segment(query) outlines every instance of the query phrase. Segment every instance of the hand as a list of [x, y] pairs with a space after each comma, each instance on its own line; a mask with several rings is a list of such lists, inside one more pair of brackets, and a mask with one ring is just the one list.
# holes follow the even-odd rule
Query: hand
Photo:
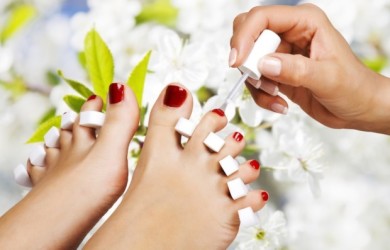
[[[365, 67], [353, 53], [348, 44], [340, 34], [332, 25], [322, 10], [310, 4], [295, 6], [272, 6], [256, 7], [251, 10], [236, 17], [234, 24], [234, 32], [231, 41], [232, 50], [230, 60], [231, 66], [236, 67], [243, 63], [259, 34], [265, 29], [270, 29], [279, 34], [282, 40], [277, 52], [264, 57], [259, 63], [259, 69], [263, 76], [260, 82], [268, 89], [278, 89], [290, 99], [297, 104], [310, 116], [325, 125], [334, 128], [351, 128], [390, 134], [390, 79], [380, 75]], [[282, 113], [281, 105], [286, 108], [288, 104], [279, 96], [272, 96], [246, 83], [254, 99], [259, 106]]]

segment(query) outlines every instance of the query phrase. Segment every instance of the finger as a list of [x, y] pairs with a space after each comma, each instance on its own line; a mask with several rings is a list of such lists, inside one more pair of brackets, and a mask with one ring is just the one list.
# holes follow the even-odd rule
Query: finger
[[282, 98], [279, 96], [272, 96], [268, 94], [261, 90], [257, 89], [250, 84], [246, 84], [256, 104], [261, 107], [274, 112], [282, 114], [286, 114], [288, 111], [288, 105], [286, 101]]
[[329, 94], [334, 91], [334, 87], [329, 85], [338, 81], [329, 80], [329, 78], [337, 76], [337, 67], [324, 61], [318, 61], [299, 55], [275, 53], [262, 58], [259, 62], [259, 70], [262, 74], [264, 76], [274, 81], [294, 87], [303, 87], [307, 88], [317, 95], [322, 96]]
[[[247, 57], [254, 44], [254, 43], [262, 31], [267, 28], [277, 33], [282, 35], [282, 39], [289, 43], [298, 43], [302, 49], [308, 44], [309, 44], [316, 30], [315, 20], [322, 16], [325, 16], [321, 10], [313, 5], [309, 4], [296, 6], [266, 6], [256, 7], [250, 10], [243, 21], [237, 24], [231, 40], [231, 47], [237, 49], [237, 57], [233, 66], [237, 67], [242, 64]], [[322, 14], [318, 16], [318, 12], [322, 12]]]

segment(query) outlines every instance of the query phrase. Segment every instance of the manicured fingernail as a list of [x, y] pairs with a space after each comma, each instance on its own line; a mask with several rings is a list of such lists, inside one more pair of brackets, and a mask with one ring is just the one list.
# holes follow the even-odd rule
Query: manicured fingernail
[[179, 107], [183, 104], [186, 99], [187, 95], [187, 91], [183, 88], [175, 85], [169, 85], [166, 90], [165, 96], [164, 99], [164, 103], [166, 106], [173, 107]]
[[124, 98], [124, 85], [122, 84], [116, 83], [112, 83], [109, 87], [109, 100], [110, 104], [115, 104], [121, 102]]
[[284, 114], [284, 115], [287, 114], [288, 110], [288, 108], [278, 103], [273, 103], [270, 108], [271, 108], [271, 110], [277, 113]]
[[267, 201], [269, 199], [269, 195], [266, 191], [262, 191], [264, 192], [261, 192], [261, 196], [263, 201]]
[[237, 132], [233, 133], [233, 139], [237, 141], [238, 142], [243, 141], [241, 140], [245, 137], [241, 134], [242, 133]]
[[94, 94], [90, 96], [87, 100], [88, 101], [90, 101], [96, 99], [97, 96]]
[[237, 50], [234, 48], [232, 48], [229, 55], [229, 65], [230, 67], [235, 64], [237, 57]]
[[272, 57], [266, 56], [261, 59], [259, 63], [259, 69], [261, 73], [267, 76], [279, 76], [281, 72], [281, 63], [280, 59]]
[[249, 161], [251, 162], [249, 163], [252, 168], [256, 170], [258, 170], [260, 167], [260, 163], [258, 161], [254, 160], [251, 160], [253, 161]]
[[225, 115], [224, 111], [221, 109], [213, 109], [212, 112], [217, 114], [222, 117], [226, 116]]
[[259, 89], [262, 83], [261, 80], [257, 80], [250, 78], [248, 78], [247, 81], [248, 82], [257, 89]]
[[279, 93], [279, 89], [277, 85], [270, 81], [265, 79], [264, 79], [260, 81], [262, 82], [261, 83], [258, 87], [267, 93], [273, 96], [275, 96]]

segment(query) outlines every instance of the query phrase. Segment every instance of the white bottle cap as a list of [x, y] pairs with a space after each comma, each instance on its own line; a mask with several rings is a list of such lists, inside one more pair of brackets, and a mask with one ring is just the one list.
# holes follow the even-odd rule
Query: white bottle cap
[[48, 148], [59, 148], [60, 144], [59, 142], [60, 138], [60, 133], [59, 129], [53, 126], [44, 136], [44, 140], [45, 144]]
[[14, 170], [14, 178], [17, 183], [22, 186], [31, 188], [32, 186], [31, 180], [26, 168], [23, 164], [19, 164]]
[[102, 126], [103, 126], [105, 119], [105, 114], [101, 112], [95, 111], [82, 111], [84, 112], [80, 112], [80, 117], [79, 124], [82, 126], [93, 128], [99, 128]]
[[194, 131], [196, 126], [193, 122], [189, 120], [184, 118], [180, 118], [175, 127], [175, 130], [180, 134], [186, 137], [191, 137]]
[[244, 183], [241, 178], [237, 178], [227, 182], [227, 185], [230, 193], [233, 199], [234, 200], [238, 199], [247, 195], [248, 191], [248, 189], [246, 185]]
[[246, 207], [246, 208], [238, 210], [238, 213], [240, 221], [240, 225], [243, 227], [249, 227], [257, 225], [259, 222], [257, 217], [251, 207]]
[[253, 48], [245, 62], [238, 68], [243, 72], [249, 74], [249, 77], [254, 79], [259, 80], [261, 76], [261, 74], [258, 69], [258, 63], [261, 58], [271, 53], [274, 53], [278, 47], [281, 41], [280, 37], [272, 31], [265, 29], [258, 38], [253, 47]]

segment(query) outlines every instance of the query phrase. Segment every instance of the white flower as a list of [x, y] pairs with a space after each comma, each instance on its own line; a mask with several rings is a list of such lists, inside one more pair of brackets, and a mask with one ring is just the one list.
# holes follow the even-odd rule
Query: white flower
[[0, 44], [0, 59], [1, 57], [0, 64], [0, 76], [8, 72], [12, 66], [14, 61], [14, 57], [13, 53], [10, 48], [6, 47], [2, 47]]
[[290, 180], [296, 182], [306, 182], [315, 196], [320, 195], [320, 190], [319, 181], [322, 177], [323, 167], [321, 160], [323, 153], [321, 144], [316, 142], [306, 131], [307, 127], [305, 127], [303, 121], [291, 110], [291, 114], [280, 119], [274, 124], [272, 133], [275, 140], [274, 146], [263, 150], [260, 157], [262, 164], [274, 170], [274, 177], [279, 180], [284, 181]]
[[156, 50], [152, 54], [150, 65], [150, 69], [165, 83], [175, 82], [179, 82], [183, 84], [191, 90], [197, 90], [204, 84], [209, 72], [210, 67], [207, 58], [207, 47], [205, 43], [199, 42], [186, 42], [181, 39], [177, 33], [172, 31], [166, 32], [161, 36]]
[[256, 213], [259, 219], [259, 223], [257, 226], [245, 228], [240, 228], [239, 232], [235, 240], [234, 245], [236, 245], [236, 250], [266, 250], [281, 249], [284, 244], [284, 239], [286, 236], [286, 220], [284, 216], [283, 212], [279, 211], [272, 212], [268, 207], [263, 208], [263, 209]]

